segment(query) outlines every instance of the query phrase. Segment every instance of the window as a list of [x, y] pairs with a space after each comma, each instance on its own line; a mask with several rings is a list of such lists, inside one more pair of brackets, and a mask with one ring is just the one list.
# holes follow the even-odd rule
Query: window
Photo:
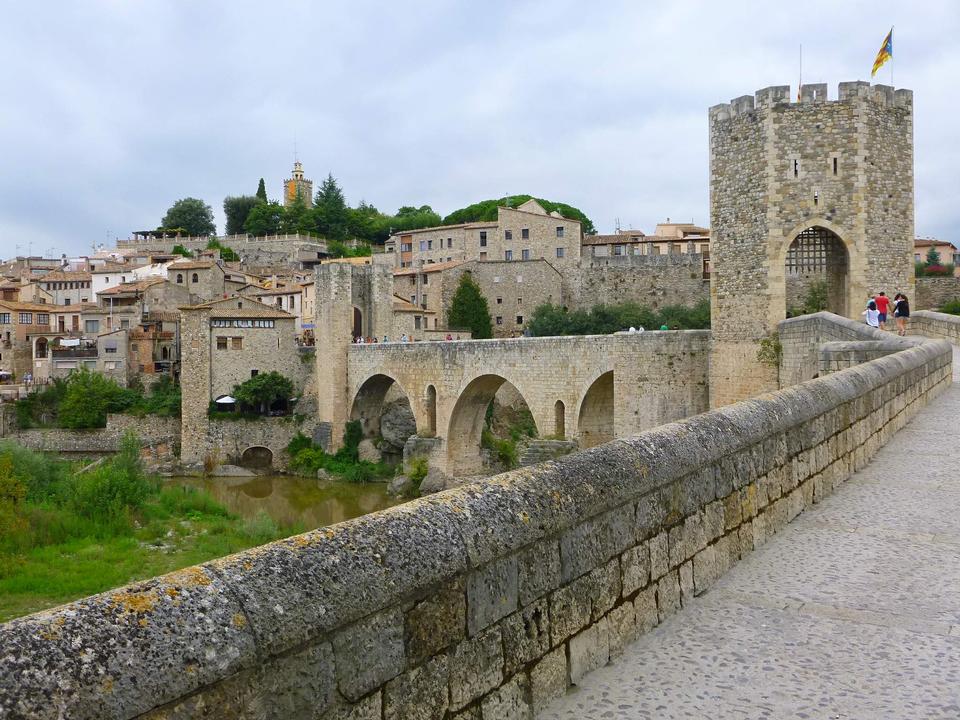
[[512, 250], [505, 250], [504, 255], [504, 257], [505, 261], [511, 261], [512, 259]]
[[705, 255], [709, 253], [709, 244], [700, 244], [700, 253]]
[[517, 306], [522, 305], [522, 299], [523, 298], [519, 297], [517, 299]]
[[479, 253], [479, 259], [484, 262], [487, 258], [487, 254], [484, 250]]
[[48, 313], [37, 313], [37, 324], [42, 325], [49, 325], [50, 321], [50, 317]]
[[793, 175], [795, 178], [798, 177], [799, 171], [799, 160], [794, 158], [793, 163]]
[[198, 273], [193, 273], [191, 279], [192, 283], [197, 283], [199, 282], [199, 278]]
[[242, 345], [243, 337], [231, 337], [231, 348], [234, 350], [242, 350]]
[[620, 256], [624, 254], [624, 246], [622, 245], [615, 245], [614, 248], [614, 255], [616, 256]]
[[110, 340], [105, 342], [104, 349], [105, 353], [117, 354], [117, 340]]
[[496, 300], [496, 304], [500, 305], [501, 303], [502, 305], [502, 297], [497, 297]]
[[71, 303], [71, 299], [69, 298], [65, 298], [64, 301], [64, 305], [70, 305]]
[[424, 285], [429, 284], [429, 276], [425, 272], [422, 276], [422, 281]]
[[255, 377], [259, 374], [259, 370], [257, 369], [251, 369], [251, 378], [254, 377]]
[[833, 175], [837, 175], [838, 173], [838, 158], [834, 157], [832, 160]]
[[0, 324], [11, 324], [11, 313], [0, 313]]
[[452, 238], [447, 237], [447, 248], [452, 248]]
[[531, 259], [530, 258], [530, 250], [528, 249], [523, 249], [522, 252], [522, 260], [526, 261]]
[[[432, 250], [433, 249], [433, 245], [432, 240], [428, 240], [427, 243], [427, 248], [428, 250]], [[441, 242], [442, 244], [442, 240], [441, 238]]]
[[176, 283], [181, 284], [183, 283], [183, 277], [182, 273], [178, 273], [176, 276]]
[[497, 325], [501, 325], [503, 324], [503, 320], [502, 316], [497, 316], [495, 320], [496, 324]]
[[228, 345], [228, 339], [225, 337], [218, 336], [216, 340], [217, 340], [217, 350], [226, 350]]
[[418, 315], [414, 317], [414, 325], [417, 330], [421, 329], [421, 316]]
[[556, 237], [559, 238], [563, 238], [564, 236], [564, 227], [560, 226], [556, 226]]
[[524, 239], [529, 239], [529, 228], [523, 228], [521, 231], [521, 238]]
[[487, 247], [487, 231], [480, 231], [479, 236], [479, 243], [480, 247]]
[[412, 250], [412, 243], [401, 243], [401, 252], [411, 252]]
[[138, 344], [135, 343], [130, 346], [131, 352], [138, 352], [139, 348]]
[[416, 298], [417, 296], [415, 294], [410, 296], [410, 300], [411, 304], [416, 305]]
[[516, 324], [521, 325], [523, 324], [523, 316], [519, 315], [517, 316], [516, 317]]
[[421, 240], [419, 244], [419, 250], [422, 252], [426, 251], [427, 248], [427, 244], [426, 240]]
[[124, 283], [126, 282], [126, 280], [125, 276], [122, 276], [121, 278], [121, 282]]
[[99, 332], [99, 320], [86, 320], [84, 324], [84, 328], [85, 332], [94, 333]]
[[506, 240], [512, 240], [512, 231], [510, 230], [506, 230], [504, 234], [505, 241]]
[[557, 247], [559, 248], [556, 248], [556, 257], [559, 258], [564, 258], [565, 254], [565, 248], [561, 247]]
[[23, 325], [27, 325], [32, 324], [33, 320], [33, 314], [29, 313], [21, 312], [19, 315], [19, 324]]
[[105, 284], [109, 285], [110, 280], [109, 276], [106, 276], [104, 279]]

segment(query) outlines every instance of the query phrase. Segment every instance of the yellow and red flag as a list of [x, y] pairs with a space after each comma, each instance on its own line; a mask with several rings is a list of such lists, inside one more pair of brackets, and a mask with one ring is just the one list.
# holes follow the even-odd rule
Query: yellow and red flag
[[880, 50], [877, 55], [872, 68], [871, 77], [875, 76], [878, 71], [888, 60], [892, 59], [893, 49], [893, 42], [892, 38], [893, 32], [893, 27], [886, 37]]

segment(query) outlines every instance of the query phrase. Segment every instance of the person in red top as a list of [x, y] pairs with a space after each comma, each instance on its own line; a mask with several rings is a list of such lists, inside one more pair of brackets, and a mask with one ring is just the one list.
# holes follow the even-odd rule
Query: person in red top
[[889, 307], [889, 299], [882, 290], [874, 299], [879, 313], [879, 326], [881, 330], [885, 330], [885, 324], [887, 319], [887, 315]]

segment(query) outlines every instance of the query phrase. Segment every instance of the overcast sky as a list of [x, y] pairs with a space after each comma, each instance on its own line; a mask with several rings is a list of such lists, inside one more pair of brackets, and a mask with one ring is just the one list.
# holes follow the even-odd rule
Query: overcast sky
[[[174, 2], [5, 3], [0, 43], [3, 104], [0, 113], [0, 256], [47, 252], [78, 254], [96, 244], [155, 226], [178, 197], [198, 196], [215, 208], [218, 230], [224, 230], [222, 202], [226, 195], [253, 194], [262, 175], [270, 197], [278, 198], [292, 164], [295, 141], [307, 175], [317, 183], [332, 171], [352, 205], [363, 199], [388, 213], [403, 205], [429, 204], [442, 215], [480, 199], [526, 193], [579, 206], [602, 232], [612, 232], [616, 223], [649, 231], [664, 218], [708, 224], [707, 107], [766, 86], [797, 83], [799, 44], [803, 44], [803, 81], [827, 83], [833, 100], [840, 80], [869, 80], [872, 61], [889, 27], [895, 24], [894, 85], [915, 91], [916, 233], [959, 241], [960, 199], [957, 87], [960, 83], [960, 4], [957, 0], [788, 3], [754, 2], [442, 2]], [[889, 83], [886, 67], [876, 79]]]

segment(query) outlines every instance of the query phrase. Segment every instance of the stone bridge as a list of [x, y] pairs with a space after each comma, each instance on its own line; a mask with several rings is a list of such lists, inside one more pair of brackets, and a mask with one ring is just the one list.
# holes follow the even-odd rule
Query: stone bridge
[[512, 386], [530, 409], [540, 437], [577, 440], [583, 449], [701, 412], [707, 408], [707, 366], [709, 331], [654, 332], [593, 336], [352, 345], [348, 352], [344, 407], [349, 409], [349, 418], [362, 420], [366, 436], [378, 435], [382, 404], [394, 386], [408, 398], [416, 421], [418, 436], [437, 438], [430, 465], [457, 477], [481, 472], [480, 439], [487, 407], [504, 384]]
[[[609, 709], [602, 667], [646, 633], [660, 658], [678, 665], [677, 649], [704, 643], [696, 658], [712, 658], [718, 635], [729, 631], [733, 610], [695, 604], [709, 588], [736, 593], [723, 578], [797, 518], [804, 518], [859, 471], [930, 403], [952, 386], [952, 347], [944, 341], [913, 338], [891, 342], [861, 325], [825, 313], [782, 323], [784, 362], [819, 378], [642, 432], [558, 460], [501, 475], [6, 623], [0, 629], [0, 716], [15, 718], [315, 718], [389, 720], [406, 717], [503, 719], [559, 712], [561, 717], [600, 717]], [[942, 663], [955, 630], [946, 622], [896, 616], [895, 641], [911, 649], [937, 633], [944, 639], [907, 653], [926, 652], [912, 687], [922, 695], [928, 676], [937, 682], [939, 709], [951, 714], [950, 673], [928, 674]], [[820, 549], [799, 550], [752, 575], [807, 586], [811, 561], [859, 542], [870, 561], [876, 549], [843, 533]], [[855, 561], [848, 573], [829, 573], [811, 613], [843, 619], [850, 613], [831, 606], [833, 591], [848, 574], [867, 579]], [[960, 340], [960, 318], [916, 312], [913, 324], [930, 335]], [[909, 491], [910, 512], [900, 511], [891, 556], [916, 532], [928, 533]], [[861, 655], [824, 669], [877, 667], [876, 645], [866, 643]], [[715, 717], [713, 698], [681, 686], [675, 691], [696, 704], [694, 714]], [[778, 674], [757, 670], [755, 682], [763, 684], [751, 709], [779, 691]], [[831, 656], [808, 653], [784, 682], [798, 682]], [[949, 599], [929, 557], [922, 593]], [[670, 676], [657, 675], [657, 665], [646, 671], [672, 693], [678, 677], [697, 677], [688, 667]], [[572, 685], [587, 687], [566, 708], [550, 705]], [[803, 643], [778, 637], [774, 628], [762, 630], [794, 654]], [[887, 625], [888, 613], [873, 611], [857, 615], [876, 625]], [[807, 714], [823, 716], [822, 685], [815, 682], [811, 697], [822, 701]], [[715, 623], [684, 623], [683, 618], [706, 610]], [[946, 415], [921, 425], [925, 434], [956, 412], [948, 406]], [[643, 695], [644, 679], [636, 696], [662, 705], [665, 695]], [[864, 587], [896, 580], [881, 572]], [[880, 707], [870, 717], [906, 714]], [[466, 372], [454, 386], [466, 387], [474, 378]], [[851, 684], [840, 683], [840, 698], [848, 697]], [[813, 357], [817, 371], [797, 366]], [[743, 656], [741, 644], [723, 650]], [[611, 683], [621, 693], [627, 679]], [[742, 632], [761, 632], [747, 622]], [[661, 638], [679, 637], [667, 647]]]

